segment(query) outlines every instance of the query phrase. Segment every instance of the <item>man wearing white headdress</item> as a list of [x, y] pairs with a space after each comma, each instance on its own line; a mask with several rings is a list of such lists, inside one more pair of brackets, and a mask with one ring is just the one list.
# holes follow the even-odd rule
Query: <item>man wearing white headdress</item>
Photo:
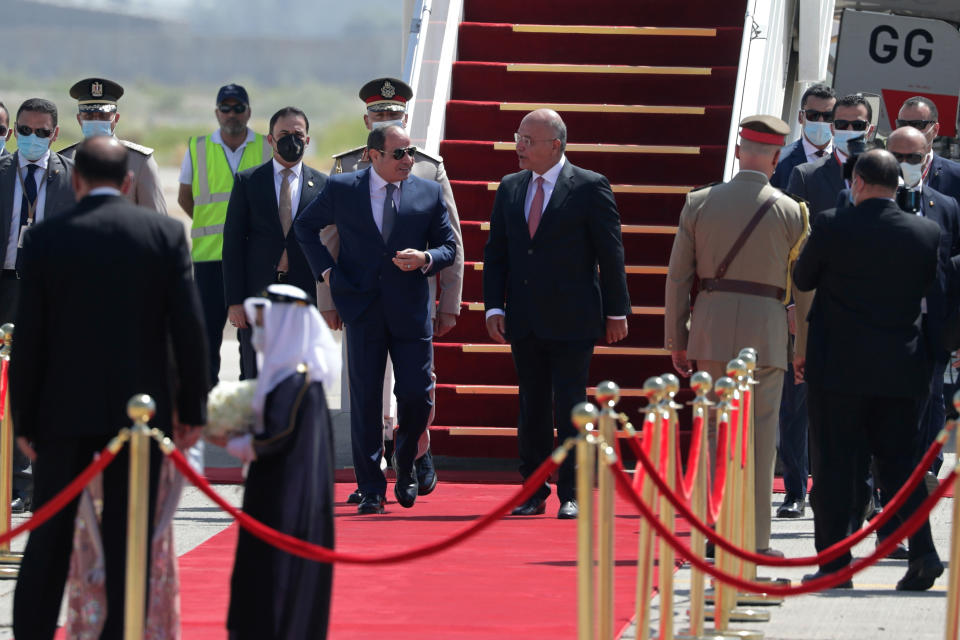
[[[270, 285], [264, 298], [248, 298], [243, 305], [253, 332], [253, 344], [261, 359], [257, 386], [253, 402], [257, 422], [253, 433], [231, 439], [226, 447], [233, 455], [251, 463], [245, 485], [243, 510], [266, 525], [300, 539], [333, 549], [333, 483], [334, 461], [332, 429], [324, 388], [332, 385], [341, 365], [339, 349], [311, 299], [301, 290], [290, 285]], [[230, 640], [306, 638], [325, 638], [329, 619], [332, 566], [299, 558], [276, 549], [241, 529], [231, 583], [231, 597], [227, 624]]]

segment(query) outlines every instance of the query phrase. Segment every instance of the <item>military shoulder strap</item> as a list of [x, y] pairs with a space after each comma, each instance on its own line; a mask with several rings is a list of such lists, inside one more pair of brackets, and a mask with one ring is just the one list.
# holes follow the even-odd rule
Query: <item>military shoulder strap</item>
[[715, 279], [722, 279], [730, 265], [742, 248], [746, 241], [775, 201], [779, 199], [782, 194], [779, 190], [775, 190], [760, 207], [748, 223], [734, 243], [730, 250], [718, 267], [715, 277]]

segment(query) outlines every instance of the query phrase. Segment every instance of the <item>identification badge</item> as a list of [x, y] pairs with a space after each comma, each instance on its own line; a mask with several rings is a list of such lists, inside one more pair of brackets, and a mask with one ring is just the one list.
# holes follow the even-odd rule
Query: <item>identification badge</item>
[[26, 230], [33, 224], [29, 220], [27, 224], [21, 226], [19, 234], [18, 243], [17, 245], [18, 249], [22, 249], [23, 245], [24, 237]]

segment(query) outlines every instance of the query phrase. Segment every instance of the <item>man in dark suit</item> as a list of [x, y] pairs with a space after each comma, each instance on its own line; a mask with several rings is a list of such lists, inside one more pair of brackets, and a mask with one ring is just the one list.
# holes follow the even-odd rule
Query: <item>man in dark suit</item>
[[[72, 210], [25, 233], [21, 298], [16, 318], [17, 334], [10, 366], [11, 404], [17, 443], [34, 462], [36, 503], [42, 506], [67, 486], [122, 427], [129, 424], [125, 404], [134, 393], [149, 393], [158, 406], [151, 425], [176, 438], [179, 446], [188, 446], [199, 437], [199, 426], [205, 422], [208, 377], [203, 322], [182, 224], [129, 203], [121, 192], [128, 187], [127, 150], [116, 139], [100, 136], [82, 142], [75, 156], [76, 170], [71, 179], [80, 201]], [[71, 554], [77, 503], [76, 499], [29, 535], [14, 599], [14, 633], [19, 638], [53, 638]], [[102, 638], [123, 638], [128, 466], [127, 447], [103, 473], [102, 535], [105, 552], [107, 612]], [[151, 460], [150, 521], [144, 546], [151, 538], [160, 454], [154, 446]], [[84, 321], [83, 340], [77, 340], [77, 318]], [[70, 419], [64, 419], [64, 407], [72, 408]]]
[[6, 143], [10, 138], [12, 133], [12, 129], [9, 125], [9, 112], [4, 103], [0, 101], [0, 157], [10, 155], [9, 152], [5, 148]]
[[929, 145], [929, 162], [924, 172], [924, 178], [926, 185], [943, 194], [960, 200], [960, 163], [941, 157], [933, 152], [932, 143], [939, 134], [940, 128], [938, 109], [933, 101], [923, 96], [914, 96], [905, 101], [899, 110], [896, 122], [898, 128], [908, 126], [918, 129], [925, 137]]
[[[453, 263], [457, 246], [439, 184], [410, 175], [415, 150], [403, 128], [394, 125], [371, 131], [366, 142], [372, 167], [356, 172], [331, 176], [319, 196], [306, 207], [293, 226], [316, 280], [322, 278], [329, 284], [331, 295], [346, 329], [351, 409], [351, 435], [354, 467], [362, 497], [357, 513], [383, 513], [386, 481], [379, 464], [383, 451], [382, 426], [382, 388], [387, 353], [393, 360], [399, 424], [392, 464], [398, 476], [393, 493], [402, 507], [412, 507], [419, 491], [414, 465], [418, 440], [426, 428], [431, 406], [432, 328], [428, 277]], [[320, 230], [329, 225], [336, 225], [340, 239], [339, 257], [335, 261], [320, 239]]]
[[[792, 364], [788, 362], [788, 367], [784, 380], [779, 413], [778, 434], [778, 456], [782, 465], [785, 496], [776, 513], [778, 518], [798, 518], [804, 515], [808, 473], [806, 388], [803, 383], [796, 384]], [[807, 163], [813, 163], [831, 155], [833, 150], [831, 125], [837, 96], [829, 85], [818, 83], [808, 87], [801, 97], [798, 121], [802, 127], [802, 137], [781, 150], [780, 159], [770, 181], [771, 185], [782, 190], [786, 189], [794, 167]], [[791, 301], [787, 308], [791, 342], [795, 334], [795, 304]]]
[[[935, 222], [904, 213], [894, 201], [900, 173], [897, 161], [888, 151], [872, 150], [858, 157], [851, 186], [855, 206], [820, 213], [794, 271], [794, 282], [801, 291], [817, 290], [806, 320], [810, 325], [800, 327], [795, 369], [807, 382], [814, 487], [812, 491], [816, 549], [821, 552], [849, 534], [850, 513], [859, 495], [856, 486], [872, 454], [876, 480], [884, 494], [894, 495], [912, 471], [913, 457], [902, 453], [913, 444], [920, 412], [929, 394], [931, 364], [921, 332], [921, 299], [936, 284], [940, 228]], [[927, 590], [943, 571], [927, 521], [910, 539], [908, 571], [896, 586], [898, 590]], [[927, 493], [921, 484], [896, 516], [901, 522], [910, 517]], [[816, 576], [842, 569], [852, 560], [849, 552], [821, 566]]]
[[[630, 313], [619, 214], [607, 178], [575, 166], [565, 159], [566, 127], [557, 112], [540, 108], [525, 115], [515, 136], [521, 171], [504, 177], [497, 191], [484, 256], [483, 287], [487, 330], [494, 342], [510, 342], [519, 384], [520, 412], [518, 430], [521, 474], [526, 478], [552, 453], [555, 427], [561, 441], [576, 434], [569, 418], [572, 407], [585, 400], [589, 365], [595, 342], [603, 335], [609, 344], [624, 339], [628, 331], [626, 316]], [[558, 476], [559, 518], [575, 518], [579, 510], [575, 498], [575, 461], [568, 457]], [[546, 483], [531, 499], [513, 511], [515, 515], [543, 514], [550, 489]]]
[[830, 86], [817, 82], [806, 89], [801, 98], [800, 108], [797, 119], [802, 128], [802, 134], [800, 138], [783, 148], [780, 153], [780, 159], [770, 180], [771, 185], [782, 190], [786, 189], [793, 168], [801, 164], [818, 161], [832, 152], [832, 133], [830, 127], [836, 102], [836, 94]]
[[[54, 217], [73, 206], [75, 201], [71, 180], [72, 162], [50, 149], [50, 144], [56, 140], [59, 132], [57, 107], [48, 100], [34, 98], [26, 101], [19, 107], [14, 129], [17, 129], [18, 151], [0, 158], [0, 260], [4, 269], [0, 272], [0, 324], [14, 321], [21, 282], [19, 278], [22, 266], [18, 249], [22, 230], [45, 219]], [[12, 501], [12, 512], [21, 512], [32, 507], [32, 473], [29, 461], [20, 452], [15, 450]]]
[[251, 343], [251, 331], [242, 305], [245, 298], [261, 294], [269, 284], [287, 283], [307, 291], [315, 290], [315, 282], [308, 263], [291, 229], [295, 218], [320, 192], [326, 180], [326, 175], [302, 163], [302, 157], [309, 140], [309, 124], [306, 114], [296, 107], [284, 107], [271, 117], [268, 141], [273, 149], [273, 158], [263, 165], [237, 173], [229, 201], [224, 229], [223, 263], [224, 289], [230, 323], [237, 328], [240, 347], [240, 379], [257, 378], [256, 353]]
[[832, 154], [815, 163], [807, 163], [794, 167], [785, 190], [805, 200], [810, 204], [811, 222], [822, 211], [833, 208], [838, 193], [846, 186], [843, 175], [843, 166], [849, 156], [847, 144], [851, 139], [863, 136], [866, 140], [870, 139], [875, 127], [871, 125], [872, 109], [868, 101], [861, 94], [852, 94], [838, 99], [835, 105], [831, 127], [834, 149]]

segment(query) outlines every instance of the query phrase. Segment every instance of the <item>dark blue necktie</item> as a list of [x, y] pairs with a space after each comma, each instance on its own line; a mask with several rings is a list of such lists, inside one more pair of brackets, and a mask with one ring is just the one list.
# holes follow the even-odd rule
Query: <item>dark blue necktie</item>
[[35, 173], [39, 166], [31, 163], [27, 165], [27, 175], [23, 183], [23, 193], [21, 203], [18, 236], [18, 245], [15, 265], [18, 275], [21, 271], [21, 253], [19, 249], [19, 240], [25, 226], [27, 225], [30, 218], [30, 210], [37, 200], [38, 194], [37, 185], [35, 177]]
[[396, 210], [393, 198], [393, 194], [397, 187], [391, 183], [387, 183], [386, 188], [386, 196], [384, 200], [381, 233], [384, 241], [387, 242], [394, 227], [396, 216]]

